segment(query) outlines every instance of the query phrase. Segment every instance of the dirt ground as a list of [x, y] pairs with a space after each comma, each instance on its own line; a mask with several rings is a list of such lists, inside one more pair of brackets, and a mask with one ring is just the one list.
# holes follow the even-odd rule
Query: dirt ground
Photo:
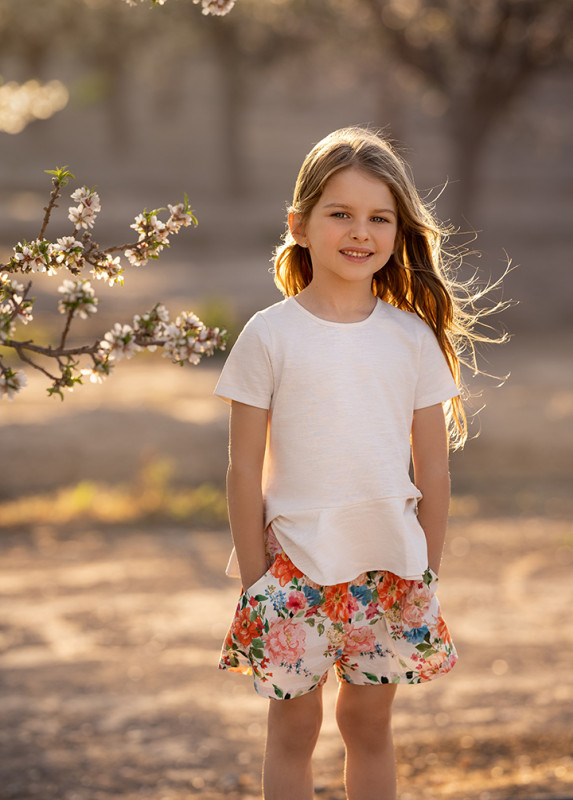
[[[2, 534], [1, 633], [3, 644], [0, 797], [7, 800], [98, 800], [105, 798], [176, 800], [197, 796], [210, 800], [222, 798], [257, 798], [267, 702], [254, 695], [249, 678], [216, 671], [218, 649], [235, 604], [237, 585], [222, 574], [229, 548], [228, 532], [86, 528], [64, 531], [45, 526]], [[573, 687], [571, 683], [572, 624], [567, 610], [573, 602], [573, 538], [570, 524], [553, 519], [453, 519], [439, 594], [461, 657], [452, 675], [423, 686], [401, 687], [397, 697], [395, 721], [401, 800], [424, 798], [561, 798], [573, 796]], [[341, 798], [342, 747], [332, 715], [336, 680], [332, 676], [325, 691], [327, 714], [316, 758], [316, 794], [334, 800]]]
[[[169, 525], [103, 526], [84, 523], [58, 528], [47, 519], [42, 524], [0, 529], [0, 646], [0, 800], [157, 800], [258, 798], [267, 703], [255, 695], [249, 679], [216, 670], [219, 647], [235, 605], [238, 586], [223, 575], [230, 544], [228, 530], [193, 530]], [[568, 353], [531, 341], [504, 355], [514, 375], [504, 388], [485, 395], [487, 409], [481, 414], [482, 436], [452, 461], [454, 476], [453, 514], [439, 592], [461, 659], [452, 674], [427, 685], [400, 687], [394, 721], [401, 800], [573, 799], [573, 623], [569, 610], [573, 602], [573, 528], [571, 520], [573, 377], [558, 368]], [[113, 482], [126, 479], [147, 452], [172, 459], [179, 484], [222, 479], [225, 463], [226, 409], [210, 396], [218, 367], [188, 371], [143, 363], [123, 368], [106, 385], [79, 389], [63, 403], [46, 401], [43, 386], [34, 377], [18, 402], [1, 407], [2, 493], [4, 500], [27, 489], [42, 492], [83, 479]], [[342, 747], [333, 716], [336, 682], [332, 676], [325, 690], [326, 717], [316, 756], [316, 797], [341, 800]], [[501, 375], [508, 365], [503, 360], [492, 366]]]

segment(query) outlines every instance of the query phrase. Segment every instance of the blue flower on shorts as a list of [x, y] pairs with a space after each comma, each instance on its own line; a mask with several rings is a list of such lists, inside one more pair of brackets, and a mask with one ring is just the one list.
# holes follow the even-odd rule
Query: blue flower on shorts
[[279, 590], [270, 594], [270, 599], [274, 608], [277, 613], [285, 607], [286, 601], [286, 595], [284, 591]]
[[429, 631], [428, 626], [424, 625], [424, 626], [418, 628], [414, 628], [404, 632], [404, 638], [412, 644], [418, 644], [422, 642]]
[[350, 588], [351, 594], [363, 605], [367, 606], [371, 602], [372, 598], [372, 590], [368, 586], [364, 585], [352, 585]]
[[306, 585], [303, 587], [303, 591], [307, 599], [310, 607], [315, 606], [320, 604], [321, 600], [321, 595], [320, 591], [312, 587]]

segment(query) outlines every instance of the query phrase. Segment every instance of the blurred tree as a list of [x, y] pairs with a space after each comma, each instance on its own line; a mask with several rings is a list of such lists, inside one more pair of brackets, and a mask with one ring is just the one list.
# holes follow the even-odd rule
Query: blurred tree
[[379, 48], [390, 48], [394, 58], [408, 68], [415, 71], [431, 92], [429, 100], [442, 115], [451, 141], [453, 157], [453, 216], [456, 221], [473, 218], [481, 161], [487, 143], [493, 130], [514, 102], [541, 72], [569, 63], [573, 55], [573, 3], [568, 0], [361, 0], [371, 12], [371, 31], [376, 33]]
[[[138, 60], [153, 39], [162, 37], [165, 32], [167, 13], [161, 9], [154, 10], [144, 6], [131, 9], [122, 0], [50, 0], [49, 4], [41, 0], [0, 0], [0, 62], [3, 72], [19, 79], [54, 77], [50, 70], [64, 76], [72, 85], [76, 100], [82, 87], [98, 85], [96, 97], [104, 102], [109, 140], [112, 150], [123, 152], [130, 143], [133, 128], [130, 116], [130, 102], [137, 77]], [[196, 17], [201, 18], [200, 10], [196, 8]]]
[[125, 153], [132, 142], [131, 105], [130, 101], [133, 94], [133, 79], [137, 74], [138, 59], [156, 33], [156, 28], [161, 29], [162, 20], [145, 7], [130, 9], [125, 3], [113, 0], [72, 0], [76, 8], [75, 15], [74, 38], [80, 45], [80, 58], [101, 80], [107, 118], [107, 126], [110, 149], [118, 155]]
[[320, 35], [328, 9], [327, 0], [272, 0], [266, 3], [259, 0], [241, 0], [229, 15], [221, 19], [208, 18], [202, 20], [201, 30], [207, 35], [220, 74], [223, 117], [221, 130], [223, 159], [228, 191], [235, 196], [245, 194], [248, 189], [246, 126], [247, 115], [255, 96], [255, 85], [262, 86], [274, 67], [293, 59], [302, 60], [308, 56]]

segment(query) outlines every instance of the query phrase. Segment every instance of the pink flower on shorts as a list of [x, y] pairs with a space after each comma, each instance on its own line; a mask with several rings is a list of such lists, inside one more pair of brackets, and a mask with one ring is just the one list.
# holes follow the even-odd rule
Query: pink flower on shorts
[[280, 618], [271, 621], [268, 632], [262, 637], [265, 643], [265, 651], [270, 663], [279, 665], [284, 662], [292, 664], [296, 663], [303, 655], [306, 639], [306, 632], [303, 623], [298, 623], [291, 619], [285, 620]]
[[450, 670], [455, 662], [456, 659], [451, 657], [449, 659], [445, 659], [443, 654], [440, 653], [422, 662], [418, 669], [420, 681], [427, 681], [441, 674], [444, 674]]
[[307, 599], [305, 595], [302, 591], [297, 590], [290, 593], [286, 602], [285, 606], [288, 610], [296, 613], [297, 612], [304, 609], [307, 604]]
[[348, 593], [347, 598], [347, 604], [349, 618], [356, 614], [359, 610], [359, 605], [357, 599], [350, 593]]
[[402, 620], [405, 626], [411, 628], [419, 628], [428, 618], [430, 607], [434, 595], [430, 588], [420, 582], [416, 584], [414, 589], [403, 598], [402, 613]]
[[371, 627], [362, 627], [351, 625], [347, 628], [346, 635], [346, 641], [345, 650], [347, 654], [355, 654], [365, 652], [373, 652], [376, 646], [376, 641], [374, 633]]

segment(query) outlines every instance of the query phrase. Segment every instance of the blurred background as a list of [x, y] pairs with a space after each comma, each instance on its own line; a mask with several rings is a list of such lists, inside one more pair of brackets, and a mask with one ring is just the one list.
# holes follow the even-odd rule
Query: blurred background
[[[227, 17], [207, 17], [189, 0], [168, 0], [164, 6], [128, 5], [120, 0], [0, 0], [0, 264], [8, 261], [15, 243], [37, 237], [51, 186], [45, 170], [68, 164], [77, 185], [97, 186], [102, 206], [93, 237], [104, 247], [132, 241], [131, 221], [140, 211], [180, 201], [186, 191], [200, 226], [181, 232], [158, 262], [126, 270], [125, 287], [96, 287], [101, 306], [93, 319], [74, 323], [76, 341], [93, 341], [118, 321], [126, 322], [161, 299], [174, 314], [185, 308], [236, 335], [252, 312], [281, 299], [269, 273], [271, 253], [284, 230], [286, 209], [302, 159], [313, 144], [335, 128], [357, 123], [377, 125], [396, 141], [412, 167], [421, 194], [435, 201], [438, 215], [461, 231], [450, 242], [468, 251], [461, 274], [495, 282], [510, 261], [514, 265], [496, 298], [516, 301], [491, 324], [513, 336], [509, 344], [482, 349], [480, 365], [489, 376], [468, 376], [472, 438], [463, 453], [452, 456], [454, 538], [446, 562], [456, 586], [455, 609], [464, 650], [463, 622], [477, 590], [466, 575], [468, 557], [498, 589], [505, 579], [499, 565], [535, 553], [519, 574], [523, 617], [507, 616], [507, 627], [485, 643], [492, 656], [472, 661], [473, 631], [467, 630], [468, 674], [482, 666], [501, 692], [516, 682], [518, 642], [509, 633], [529, 629], [539, 670], [546, 662], [532, 621], [573, 641], [573, 630], [555, 617], [565, 597], [559, 575], [572, 561], [573, 412], [571, 227], [573, 183], [573, 5], [563, 0], [239, 0]], [[126, 569], [83, 578], [123, 593], [136, 545], [172, 566], [179, 549], [199, 560], [214, 547], [222, 569], [228, 543], [224, 499], [227, 410], [210, 395], [224, 356], [216, 356], [199, 367], [175, 368], [157, 355], [138, 355], [103, 385], [79, 387], [62, 402], [46, 396], [44, 378], [27, 370], [29, 384], [11, 404], [0, 404], [0, 520], [6, 552], [23, 583], [7, 584], [24, 605], [34, 597], [34, 570], [45, 570], [47, 599], [57, 592], [61, 559], [103, 558], [111, 550]], [[24, 610], [6, 642], [18, 675], [29, 657], [36, 668], [42, 646], [70, 662], [57, 641], [110, 626], [110, 617], [82, 618], [73, 630], [57, 625], [23, 643], [13, 631], [32, 624]], [[23, 333], [44, 344], [61, 334], [56, 279], [35, 280], [35, 320]], [[570, 777], [562, 715], [573, 699], [564, 690], [545, 699], [547, 728], [559, 729], [550, 779], [542, 773], [536, 791]], [[464, 788], [464, 797], [498, 798], [519, 780], [486, 759], [480, 787]], [[2, 797], [27, 797], [45, 773], [21, 755], [13, 792]], [[534, 579], [554, 581], [554, 593], [538, 619], [526, 603]], [[51, 239], [69, 233], [66, 190], [46, 236]], [[424, 773], [436, 752], [432, 748], [410, 776]], [[248, 796], [239, 781], [216, 791]], [[523, 703], [514, 697], [507, 705], [507, 722]], [[211, 785], [196, 766], [197, 793]], [[503, 635], [514, 656], [495, 651]], [[135, 666], [126, 684], [142, 690]], [[92, 740], [89, 716], [78, 742]], [[416, 797], [434, 796], [420, 782]], [[498, 623], [505, 606], [489, 608]], [[171, 585], [168, 579], [155, 589], [163, 594]], [[85, 796], [76, 786], [68, 796]]]

